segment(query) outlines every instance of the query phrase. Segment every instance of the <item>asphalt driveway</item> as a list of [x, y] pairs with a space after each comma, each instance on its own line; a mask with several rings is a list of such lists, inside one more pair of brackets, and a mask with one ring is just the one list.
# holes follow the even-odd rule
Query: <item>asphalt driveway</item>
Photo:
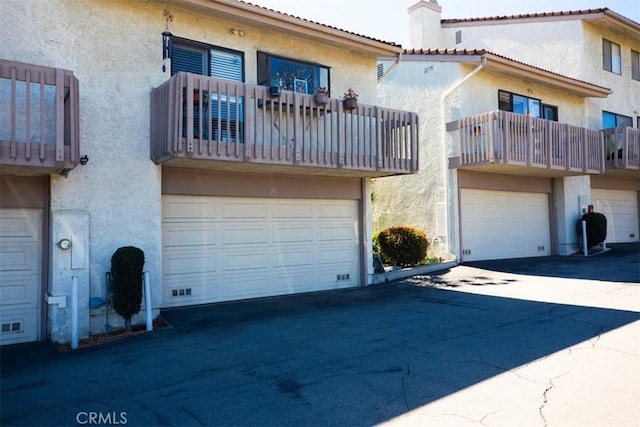
[[[172, 327], [100, 347], [58, 354], [49, 343], [2, 348], [1, 425], [86, 425], [90, 420], [135, 426], [169, 425], [270, 426], [362, 426], [386, 423], [397, 425], [632, 425], [640, 418], [640, 283], [628, 280], [629, 261], [639, 253], [620, 254], [614, 250], [593, 262], [564, 259], [591, 276], [601, 267], [593, 267], [608, 255], [612, 274], [606, 280], [550, 276], [533, 270], [521, 275], [510, 261], [508, 271], [468, 265], [369, 288], [169, 310], [162, 313]], [[538, 260], [520, 261], [525, 272]]]

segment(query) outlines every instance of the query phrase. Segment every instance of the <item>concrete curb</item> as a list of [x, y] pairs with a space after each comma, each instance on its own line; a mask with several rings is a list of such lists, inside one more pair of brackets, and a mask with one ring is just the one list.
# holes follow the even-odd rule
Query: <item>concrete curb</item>
[[459, 264], [457, 260], [446, 262], [436, 264], [432, 264], [389, 271], [372, 275], [372, 284], [381, 284], [396, 280], [402, 279], [413, 276], [449, 269]]

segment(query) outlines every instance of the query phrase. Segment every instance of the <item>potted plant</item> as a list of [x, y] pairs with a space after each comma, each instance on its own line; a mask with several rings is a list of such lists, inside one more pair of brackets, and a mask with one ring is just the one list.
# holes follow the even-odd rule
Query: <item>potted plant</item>
[[351, 88], [349, 88], [345, 93], [343, 99], [343, 106], [345, 110], [353, 110], [357, 108], [357, 102], [358, 94]]
[[314, 98], [314, 102], [318, 105], [324, 105], [328, 104], [329, 100], [329, 98], [328, 91], [326, 87], [316, 87], [315, 90]]
[[274, 79], [271, 81], [271, 85], [269, 88], [269, 93], [272, 98], [279, 97], [282, 86], [282, 79]]

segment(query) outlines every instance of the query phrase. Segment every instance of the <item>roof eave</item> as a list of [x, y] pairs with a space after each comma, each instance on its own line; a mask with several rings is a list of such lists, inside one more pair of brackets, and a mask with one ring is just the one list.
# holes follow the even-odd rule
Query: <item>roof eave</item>
[[390, 55], [397, 56], [402, 53], [402, 46], [388, 43], [309, 21], [269, 9], [236, 0], [173, 0], [172, 4], [180, 4], [186, 7], [228, 15], [227, 16], [274, 27], [308, 37], [310, 36], [348, 48], [362, 51], [377, 55]]
[[576, 95], [585, 97], [606, 98], [612, 93], [611, 89], [598, 86], [590, 83], [577, 80], [517, 62], [489, 53], [486, 54], [487, 61], [485, 67], [485, 69], [515, 76], [524, 80], [529, 80], [547, 86], [563, 90]]

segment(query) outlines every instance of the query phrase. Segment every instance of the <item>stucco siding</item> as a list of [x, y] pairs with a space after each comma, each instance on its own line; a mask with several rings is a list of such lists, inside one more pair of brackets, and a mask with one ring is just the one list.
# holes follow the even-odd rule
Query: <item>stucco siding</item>
[[[83, 213], [81, 227], [88, 240], [86, 271], [79, 275], [83, 278], [80, 307], [88, 307], [88, 298], [105, 294], [104, 274], [110, 269], [111, 256], [119, 246], [135, 245], [145, 251], [145, 270], [149, 272], [152, 283], [152, 302], [154, 307], [161, 306], [161, 168], [150, 160], [150, 91], [170, 78], [170, 73], [162, 71], [162, 33], [166, 24], [163, 11], [168, 5], [163, 1], [78, 0], [36, 1], [8, 0], [3, 3], [0, 25], [2, 37], [1, 58], [72, 70], [80, 82], [80, 127], [81, 155], [89, 156], [89, 163], [70, 172], [68, 177], [51, 176], [51, 209], [55, 214], [51, 232], [53, 236], [66, 236], [65, 224], [78, 223], [77, 212]], [[244, 52], [246, 83], [256, 83], [258, 50], [287, 57], [321, 64], [331, 68], [331, 97], [340, 97], [350, 86], [358, 92], [362, 103], [373, 103], [376, 99], [375, 55], [350, 48], [330, 47], [321, 41], [270, 27], [222, 18], [211, 12], [196, 11], [168, 4], [174, 18], [168, 29], [177, 36]], [[53, 261], [51, 289], [62, 294], [70, 294], [71, 277], [78, 274], [72, 268], [59, 270]], [[52, 330], [56, 330], [55, 339], [61, 339], [68, 329], [68, 316], [52, 306], [49, 316]], [[102, 332], [104, 309], [91, 310], [92, 321], [81, 328], [81, 334]], [[230, 35], [230, 28], [243, 28], [244, 36]]]

